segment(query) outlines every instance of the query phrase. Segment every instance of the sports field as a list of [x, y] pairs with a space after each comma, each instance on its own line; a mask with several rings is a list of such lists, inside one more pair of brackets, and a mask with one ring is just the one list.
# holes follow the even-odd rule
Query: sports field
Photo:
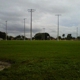
[[5, 61], [11, 63], [11, 67], [3, 70], [4, 71], [0, 71], [0, 80], [80, 80], [80, 41], [0, 41], [0, 61]]

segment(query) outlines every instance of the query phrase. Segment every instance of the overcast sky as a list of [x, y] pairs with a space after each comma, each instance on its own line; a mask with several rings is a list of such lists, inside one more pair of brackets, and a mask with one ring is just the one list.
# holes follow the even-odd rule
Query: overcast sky
[[76, 37], [77, 31], [77, 26], [78, 28], [78, 34], [80, 37], [80, 26], [79, 28], [80, 24], [80, 0], [0, 0], [0, 31], [1, 31], [5, 32], [6, 30], [6, 22], [4, 21], [7, 21], [8, 32], [8, 36], [9, 35], [15, 36], [21, 34], [19, 35], [23, 35], [24, 33], [24, 18], [26, 18], [25, 22], [26, 28], [26, 37], [30, 38], [30, 12], [28, 12], [28, 9], [35, 9], [35, 11], [33, 13], [33, 37], [36, 33], [40, 32], [44, 32], [44, 31], [49, 33], [52, 37], [56, 37], [57, 35], [57, 25], [58, 17], [54, 15], [59, 14], [61, 15], [59, 19], [59, 34], [61, 37], [63, 33], [67, 35], [67, 34], [71, 33], [72, 35], [72, 36]]

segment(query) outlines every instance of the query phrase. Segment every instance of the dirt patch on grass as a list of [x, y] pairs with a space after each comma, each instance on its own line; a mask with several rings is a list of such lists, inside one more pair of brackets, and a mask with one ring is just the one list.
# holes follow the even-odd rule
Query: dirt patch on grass
[[11, 64], [7, 62], [0, 61], [0, 71], [1, 71], [7, 68], [11, 67]]

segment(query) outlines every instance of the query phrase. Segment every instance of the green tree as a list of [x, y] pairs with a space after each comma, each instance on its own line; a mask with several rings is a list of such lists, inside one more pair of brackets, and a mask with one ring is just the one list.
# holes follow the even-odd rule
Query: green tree
[[5, 32], [1, 32], [0, 30], [0, 38], [5, 39], [6, 39], [6, 33]]
[[72, 35], [70, 34], [67, 35], [67, 40], [71, 40], [72, 39]]
[[65, 36], [65, 34], [62, 34], [63, 39]]
[[35, 34], [34, 38], [37, 40], [49, 40], [50, 39], [50, 35], [47, 33], [39, 33]]
[[61, 39], [61, 36], [58, 36], [59, 40]]

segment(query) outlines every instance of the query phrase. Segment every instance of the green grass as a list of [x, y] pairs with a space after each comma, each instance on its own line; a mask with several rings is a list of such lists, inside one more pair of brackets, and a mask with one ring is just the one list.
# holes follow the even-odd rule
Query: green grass
[[0, 72], [0, 80], [80, 80], [80, 41], [0, 41], [0, 60], [2, 61], [6, 61], [11, 63], [12, 65], [11, 67]]

